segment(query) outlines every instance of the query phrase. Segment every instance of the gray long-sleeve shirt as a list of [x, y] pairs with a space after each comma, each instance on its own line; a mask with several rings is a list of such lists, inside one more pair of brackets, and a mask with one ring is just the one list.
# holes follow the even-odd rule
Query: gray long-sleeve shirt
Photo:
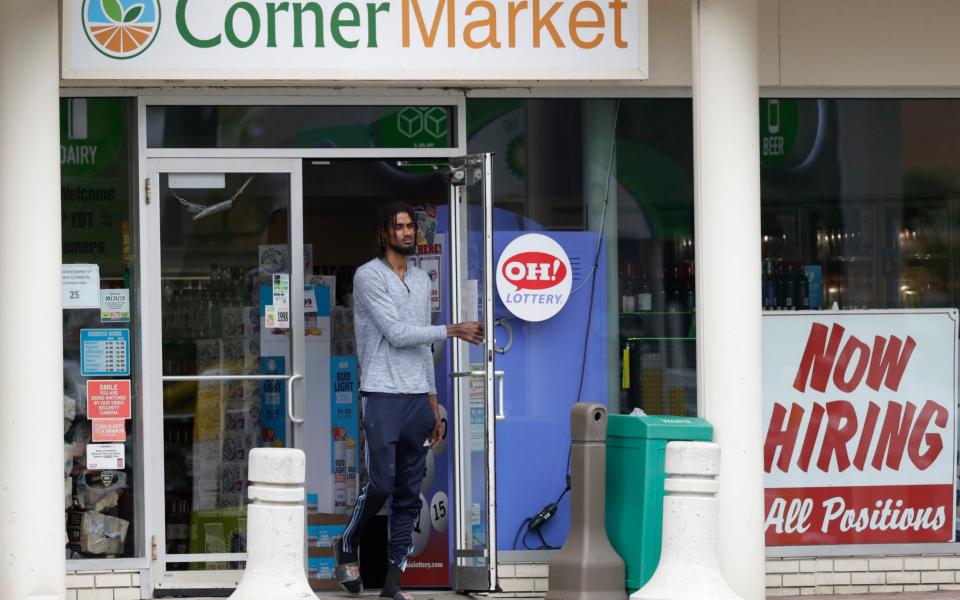
[[361, 391], [397, 394], [436, 393], [435, 377], [431, 344], [447, 337], [446, 326], [431, 326], [431, 284], [428, 274], [409, 264], [403, 281], [381, 259], [374, 259], [358, 268], [354, 276], [353, 289], [355, 328], [357, 347], [361, 369]]

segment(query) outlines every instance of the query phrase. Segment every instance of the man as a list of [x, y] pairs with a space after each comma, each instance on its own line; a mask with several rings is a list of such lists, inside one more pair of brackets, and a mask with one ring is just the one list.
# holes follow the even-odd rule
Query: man
[[352, 595], [362, 592], [358, 560], [358, 544], [365, 526], [390, 497], [391, 513], [388, 569], [381, 597], [397, 600], [408, 600], [412, 597], [400, 589], [399, 580], [412, 547], [412, 531], [421, 509], [420, 490], [428, 448], [438, 444], [442, 435], [436, 391], [431, 344], [454, 336], [472, 343], [482, 342], [484, 333], [481, 321], [431, 326], [430, 281], [426, 273], [408, 263], [408, 258], [416, 252], [417, 224], [411, 207], [401, 203], [392, 203], [381, 208], [378, 217], [377, 238], [380, 255], [355, 271], [353, 292], [356, 336], [361, 372], [361, 390], [369, 481], [358, 498], [356, 507], [343, 536], [336, 545], [336, 577], [341, 586]]

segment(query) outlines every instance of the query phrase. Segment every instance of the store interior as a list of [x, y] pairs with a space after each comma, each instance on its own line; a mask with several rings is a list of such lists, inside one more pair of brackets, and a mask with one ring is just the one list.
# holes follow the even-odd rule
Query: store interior
[[[340, 357], [352, 358], [350, 378], [356, 383], [352, 306], [352, 280], [355, 269], [377, 255], [375, 229], [378, 209], [387, 202], [403, 201], [415, 207], [421, 224], [436, 217], [436, 206], [447, 202], [448, 187], [434, 168], [404, 166], [394, 160], [305, 160], [303, 164], [303, 223], [305, 296], [315, 292], [317, 311], [305, 312], [305, 424], [298, 442], [286, 417], [285, 388], [277, 381], [166, 382], [164, 388], [164, 428], [166, 484], [166, 547], [168, 554], [245, 552], [244, 495], [247, 451], [260, 446], [300, 446], [307, 451], [308, 560], [311, 582], [317, 590], [329, 587], [332, 570], [331, 538], [341, 532], [364, 481], [359, 408], [354, 385], [352, 400], [331, 391], [332, 365]], [[161, 218], [164, 336], [163, 362], [165, 375], [253, 375], [290, 373], [291, 331], [266, 325], [264, 291], [275, 282], [274, 275], [289, 272], [289, 177], [279, 173], [226, 173], [213, 180], [209, 187], [179, 187], [173, 173], [160, 180], [164, 207]], [[377, 554], [387, 534], [387, 518], [384, 512], [369, 530], [362, 567], [367, 587], [377, 588], [385, 572], [386, 556]], [[243, 563], [168, 563], [168, 569], [237, 568]], [[209, 207], [224, 202], [231, 203], [219, 212], [198, 218], [195, 206]]]

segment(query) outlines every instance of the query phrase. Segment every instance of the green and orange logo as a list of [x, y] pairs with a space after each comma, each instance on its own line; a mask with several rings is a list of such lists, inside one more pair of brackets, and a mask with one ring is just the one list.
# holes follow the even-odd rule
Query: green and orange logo
[[139, 55], [149, 47], [155, 38], [160, 24], [160, 11], [159, 0], [84, 0], [82, 11], [84, 29], [91, 44], [104, 55], [116, 59], [128, 59]]

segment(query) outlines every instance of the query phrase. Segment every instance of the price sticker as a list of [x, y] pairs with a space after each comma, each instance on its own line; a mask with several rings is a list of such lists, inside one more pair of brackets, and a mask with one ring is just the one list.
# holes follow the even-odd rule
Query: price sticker
[[268, 305], [265, 310], [266, 327], [269, 329], [289, 329], [290, 325], [290, 313], [289, 306]]
[[125, 467], [125, 451], [124, 444], [91, 444], [86, 445], [86, 464], [88, 470], [123, 470]]

